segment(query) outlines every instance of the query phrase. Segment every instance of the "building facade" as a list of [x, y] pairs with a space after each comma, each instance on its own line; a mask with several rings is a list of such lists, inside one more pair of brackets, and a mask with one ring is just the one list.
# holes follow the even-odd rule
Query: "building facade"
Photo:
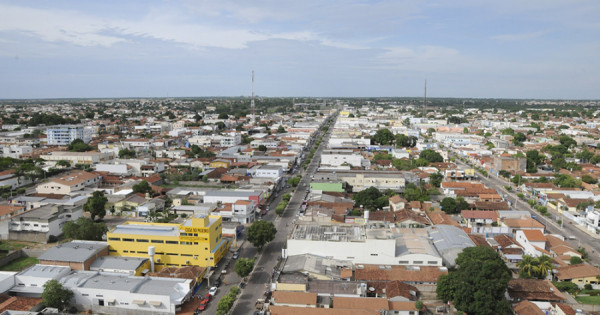
[[90, 142], [92, 138], [91, 134], [84, 126], [78, 125], [63, 125], [57, 126], [48, 127], [46, 132], [47, 136], [47, 145], [66, 145], [70, 144], [73, 140], [80, 139], [86, 143]]
[[[204, 267], [214, 267], [226, 253], [228, 245], [227, 241], [222, 238], [222, 218], [218, 216], [205, 216], [196, 218], [191, 218], [181, 224], [129, 222], [117, 226], [106, 234], [109, 245], [109, 255], [121, 256], [146, 257], [152, 258], [156, 269], [159, 270], [165, 267], [197, 266]], [[154, 247], [155, 251], [154, 257], [149, 256], [149, 247]]]

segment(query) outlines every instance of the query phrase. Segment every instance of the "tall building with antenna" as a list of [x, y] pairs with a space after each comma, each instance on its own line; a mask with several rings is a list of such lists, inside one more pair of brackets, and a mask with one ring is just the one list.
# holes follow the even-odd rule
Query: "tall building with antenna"
[[423, 116], [424, 118], [426, 114], [427, 98], [427, 81], [425, 78], [424, 85], [424, 93], [423, 110]]
[[251, 125], [254, 126], [255, 124], [255, 109], [254, 90], [254, 70], [252, 70], [252, 89], [251, 108]]

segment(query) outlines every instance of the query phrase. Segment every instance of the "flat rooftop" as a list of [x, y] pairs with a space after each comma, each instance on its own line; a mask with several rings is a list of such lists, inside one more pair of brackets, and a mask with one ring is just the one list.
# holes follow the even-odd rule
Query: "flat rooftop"
[[49, 249], [37, 258], [43, 260], [70, 262], [83, 262], [87, 260], [108, 247], [108, 243], [104, 242], [86, 241], [73, 241], [71, 242], [57, 245]]
[[112, 234], [140, 235], [168, 236], [179, 237], [179, 225], [174, 224], [172, 225], [153, 225], [131, 224], [124, 224], [122, 225], [118, 225], [113, 229]]
[[107, 256], [103, 256], [97, 258], [90, 266], [90, 270], [100, 270], [98, 271], [109, 270], [134, 271], [142, 265], [149, 258], [135, 257]]
[[75, 287], [95, 289], [120, 291], [124, 291], [141, 294], [170, 296], [171, 298], [180, 296], [185, 294], [182, 289], [189, 288], [189, 279], [146, 277], [129, 276], [95, 272], [96, 271], [76, 271], [60, 279], [61, 283], [67, 287]]
[[366, 240], [366, 234], [363, 226], [349, 226], [327, 225], [296, 225], [289, 239], [294, 240], [330, 241], [355, 242], [362, 242]]

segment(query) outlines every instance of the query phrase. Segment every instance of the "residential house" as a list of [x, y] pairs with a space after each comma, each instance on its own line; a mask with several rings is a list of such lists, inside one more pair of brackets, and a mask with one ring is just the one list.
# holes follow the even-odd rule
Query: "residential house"
[[493, 223], [498, 223], [498, 215], [496, 211], [469, 210], [462, 210], [461, 215], [466, 222], [468, 227], [479, 226], [485, 226], [490, 225]]
[[586, 263], [571, 265], [559, 267], [558, 266], [557, 271], [553, 276], [559, 281], [568, 281], [577, 284], [579, 288], [583, 288], [587, 284], [591, 284], [594, 289], [600, 289], [599, 281], [600, 273], [600, 268], [590, 265]]
[[9, 239], [13, 240], [30, 241], [44, 243], [52, 237], [59, 237], [62, 233], [62, 228], [66, 222], [75, 220], [82, 216], [83, 212], [82, 206], [50, 205], [46, 205], [41, 207], [18, 214], [10, 218], [9, 225]]
[[95, 174], [82, 171], [71, 171], [71, 172], [55, 177], [51, 178], [46, 182], [36, 185], [36, 192], [39, 194], [56, 194], [65, 195], [89, 187], [95, 186], [99, 184], [101, 177]]
[[517, 230], [515, 236], [516, 240], [523, 248], [525, 254], [530, 256], [537, 257], [544, 255], [550, 256], [550, 253], [546, 249], [546, 237], [541, 231], [537, 230]]

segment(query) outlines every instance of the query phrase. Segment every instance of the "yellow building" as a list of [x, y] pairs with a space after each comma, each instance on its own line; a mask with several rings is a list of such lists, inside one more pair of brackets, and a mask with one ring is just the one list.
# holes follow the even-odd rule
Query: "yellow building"
[[210, 164], [210, 168], [229, 168], [231, 165], [231, 161], [224, 159], [219, 159], [212, 161]]
[[581, 263], [583, 264], [570, 265], [557, 268], [557, 272], [555, 273], [555, 277], [560, 281], [568, 281], [577, 284], [581, 289], [587, 284], [592, 284], [594, 289], [597, 289], [599, 286], [600, 269], [594, 266], [590, 265], [586, 263]]
[[166, 267], [198, 266], [202, 267], [215, 266], [225, 254], [228, 248], [228, 242], [222, 238], [222, 220], [220, 216], [206, 216], [198, 218], [191, 218], [181, 224], [129, 222], [117, 226], [107, 233], [110, 255], [120, 256], [149, 257], [148, 250], [149, 246], [155, 248], [154, 262], [156, 271]]

